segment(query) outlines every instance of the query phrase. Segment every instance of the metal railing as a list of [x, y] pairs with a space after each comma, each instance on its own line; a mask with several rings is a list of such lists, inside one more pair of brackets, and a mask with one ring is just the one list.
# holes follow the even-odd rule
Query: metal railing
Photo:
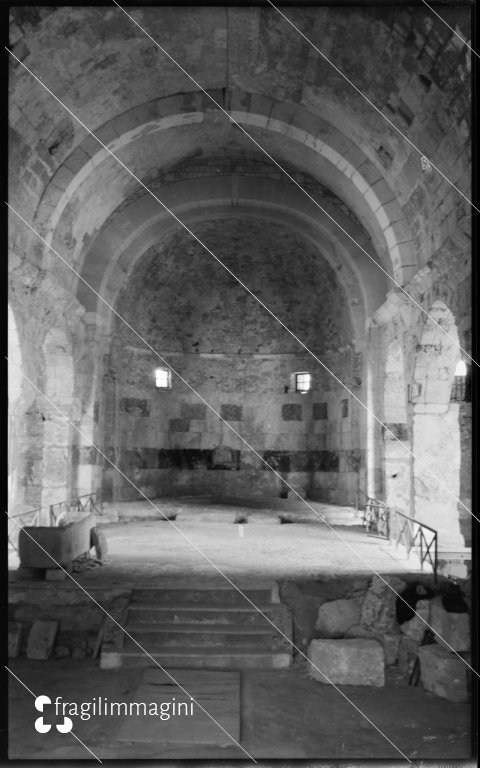
[[422, 571], [425, 564], [429, 564], [433, 570], [434, 582], [437, 578], [438, 558], [438, 534], [436, 530], [394, 507], [389, 507], [382, 501], [369, 496], [359, 489], [356, 496], [356, 510], [363, 510], [363, 522], [367, 535], [390, 540], [397, 550], [400, 545], [404, 547], [407, 557], [413, 552], [418, 556]]
[[436, 530], [414, 518], [409, 516], [395, 508], [390, 508], [389, 511], [391, 534], [390, 538], [394, 541], [396, 548], [401, 544], [405, 549], [408, 558], [413, 550], [418, 555], [420, 562], [421, 570], [427, 562], [431, 566], [435, 582], [437, 577], [438, 557], [438, 534]]
[[[46, 525], [52, 527], [56, 527], [62, 524], [68, 523], [70, 518], [83, 512], [95, 514], [101, 516], [103, 513], [102, 497], [101, 490], [93, 493], [82, 495], [70, 501], [63, 501], [52, 504], [39, 507], [12, 515], [9, 515], [8, 526], [8, 538], [9, 546], [16, 550], [18, 549], [18, 543], [19, 529], [28, 526], [33, 526]], [[43, 512], [48, 511], [47, 516], [48, 522], [41, 522]]]
[[368, 495], [362, 491], [357, 491], [356, 502], [356, 510], [363, 510], [362, 523], [366, 530], [367, 535], [389, 540], [389, 512], [388, 508], [384, 502]]
[[83, 495], [69, 502], [65, 501], [59, 502], [48, 507], [49, 511], [50, 526], [57, 526], [61, 523], [68, 520], [72, 513], [77, 514], [82, 512], [96, 514], [101, 516], [103, 512], [102, 495], [101, 491]]

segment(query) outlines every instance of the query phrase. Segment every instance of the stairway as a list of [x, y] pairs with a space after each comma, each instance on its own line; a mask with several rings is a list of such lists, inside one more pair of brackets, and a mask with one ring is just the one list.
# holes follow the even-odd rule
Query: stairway
[[[204, 589], [176, 588], [155, 588], [134, 589], [127, 609], [125, 626], [128, 632], [162, 667], [180, 669], [248, 669], [252, 668], [273, 669], [290, 667], [293, 647], [238, 591], [230, 588], [208, 588]], [[288, 638], [292, 637], [291, 616], [287, 607], [272, 601], [272, 588], [242, 590]], [[154, 666], [156, 664], [126, 635], [116, 664], [111, 664], [102, 649], [101, 667], [106, 668], [113, 666], [138, 667]]]

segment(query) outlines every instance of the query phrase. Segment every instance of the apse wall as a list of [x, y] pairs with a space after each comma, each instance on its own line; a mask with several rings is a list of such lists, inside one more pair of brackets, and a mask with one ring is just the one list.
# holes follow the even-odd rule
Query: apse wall
[[[353, 502], [365, 462], [360, 442], [359, 416], [349, 395], [252, 296], [186, 233], [179, 233], [151, 248], [142, 257], [118, 297], [116, 310], [200, 395], [204, 402], [174, 374], [169, 389], [155, 387], [155, 369], [167, 366], [119, 319], [115, 322], [105, 381], [104, 442], [110, 456], [143, 493], [150, 495], [281, 496], [287, 491], [283, 483], [261, 461], [266, 460], [301, 496], [340, 503]], [[361, 357], [353, 350], [351, 320], [346, 297], [331, 267], [300, 235], [270, 222], [230, 215], [196, 225], [198, 237], [343, 381], [360, 394], [362, 383]], [[104, 472], [105, 497], [120, 500], [139, 496], [128, 483], [106, 465]], [[312, 376], [312, 388], [306, 395], [295, 391], [295, 372], [309, 372]], [[230, 426], [254, 448], [258, 456], [228, 427]]]

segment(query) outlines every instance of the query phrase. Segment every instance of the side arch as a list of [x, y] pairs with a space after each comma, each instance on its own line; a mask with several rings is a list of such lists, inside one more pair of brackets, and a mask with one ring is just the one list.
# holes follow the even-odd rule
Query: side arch
[[[449, 308], [442, 301], [435, 301], [430, 310], [417, 347], [411, 392], [411, 401], [413, 405], [413, 497], [415, 517], [439, 531], [439, 548], [446, 550], [454, 550], [464, 546], [464, 539], [460, 529], [458, 500], [460, 493], [461, 441], [459, 419], [459, 403], [452, 400], [451, 396], [456, 364], [460, 355], [458, 348], [459, 338], [455, 319]], [[447, 332], [447, 337], [436, 323]]]

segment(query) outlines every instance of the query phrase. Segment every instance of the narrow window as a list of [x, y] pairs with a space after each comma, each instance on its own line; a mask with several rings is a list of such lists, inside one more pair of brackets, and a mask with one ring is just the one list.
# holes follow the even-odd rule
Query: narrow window
[[304, 394], [310, 390], [311, 386], [311, 374], [307, 372], [300, 372], [294, 374], [295, 378], [295, 391]]
[[157, 388], [170, 389], [171, 387], [171, 370], [162, 368], [157, 368], [155, 371], [155, 384]]
[[456, 366], [451, 396], [451, 400], [455, 402], [471, 402], [471, 368], [463, 360], [459, 360]]

